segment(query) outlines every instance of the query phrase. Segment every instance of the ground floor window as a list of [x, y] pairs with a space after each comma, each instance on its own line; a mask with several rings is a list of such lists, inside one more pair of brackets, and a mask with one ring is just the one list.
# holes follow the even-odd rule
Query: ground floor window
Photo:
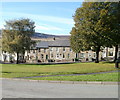
[[29, 55], [27, 55], [27, 60], [29, 60]]
[[68, 58], [70, 58], [70, 54], [68, 54]]
[[113, 56], [113, 52], [110, 51], [109, 54], [109, 56]]
[[119, 52], [119, 58], [120, 56], [120, 50]]
[[86, 55], [83, 53], [81, 53], [80, 56], [82, 58]]
[[45, 58], [44, 57], [43, 53], [42, 55], [41, 53], [41, 59]]
[[56, 57], [59, 58], [59, 54], [57, 54]]
[[53, 58], [53, 54], [51, 54], [51, 58]]
[[65, 58], [65, 55], [63, 53], [63, 58]]

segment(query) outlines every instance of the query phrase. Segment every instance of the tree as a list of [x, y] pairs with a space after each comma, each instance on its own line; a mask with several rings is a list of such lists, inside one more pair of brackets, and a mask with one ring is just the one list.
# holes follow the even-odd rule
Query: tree
[[30, 36], [33, 34], [34, 34], [35, 30], [34, 31], [35, 26], [34, 25], [35, 23], [29, 19], [19, 19], [17, 20], [12, 20], [6, 21], [5, 29], [3, 30], [2, 35], [2, 45], [3, 51], [6, 51], [10, 53], [16, 53], [17, 55], [17, 60], [16, 62], [18, 65], [19, 61], [19, 54], [23, 54], [24, 56], [25, 50], [29, 50], [31, 45], [33, 45], [35, 42], [31, 40]]
[[120, 15], [120, 2], [113, 2], [115, 3], [111, 3], [111, 5], [109, 9], [109, 21], [107, 18], [107, 23], [109, 23], [109, 28], [110, 26], [111, 32], [108, 34], [110, 34], [109, 37], [111, 40], [111, 45], [109, 46], [114, 46], [115, 48], [115, 54], [114, 63], [116, 61], [118, 57], [117, 58], [118, 51], [118, 47], [120, 44], [120, 19], [119, 21]]
[[[111, 13], [109, 12], [114, 10], [114, 6], [111, 5], [114, 3], [110, 2], [84, 2], [81, 7], [76, 10], [74, 17], [75, 25], [71, 32], [71, 45], [74, 51], [76, 52], [75, 47], [74, 49], [74, 45], [75, 43], [77, 48], [79, 48], [79, 52], [81, 50], [83, 50], [83, 48], [87, 49], [92, 48], [96, 53], [96, 63], [99, 63], [99, 53], [101, 49], [101, 47], [108, 46], [109, 44], [113, 44], [113, 40], [111, 36], [114, 34], [112, 34], [113, 29], [109, 28], [111, 27], [111, 24], [109, 24], [113, 21], [110, 22], [111, 19], [109, 14]], [[77, 31], [73, 31], [73, 29], [75, 30]], [[77, 33], [76, 34], [76, 35], [73, 34]], [[77, 38], [74, 37], [77, 36]], [[115, 15], [114, 17], [116, 17]], [[76, 44], [75, 42], [76, 40]], [[80, 40], [82, 41], [79, 41]]]

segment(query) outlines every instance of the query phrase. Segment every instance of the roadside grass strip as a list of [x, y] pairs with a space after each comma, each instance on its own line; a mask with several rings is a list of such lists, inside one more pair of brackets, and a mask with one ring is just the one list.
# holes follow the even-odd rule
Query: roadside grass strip
[[113, 72], [111, 73], [105, 73], [101, 74], [87, 75], [73, 76], [75, 75], [71, 76], [57, 76], [43, 77], [30, 78], [26, 78], [26, 79], [31, 80], [47, 80], [62, 81], [103, 81], [101, 82], [105, 81], [110, 82], [108, 81], [112, 82], [116, 82], [120, 81], [118, 78], [118, 72]]
[[[79, 81], [86, 80], [99, 80], [97, 81], [101, 80], [100, 78], [103, 77], [102, 79], [103, 80], [116, 81], [118, 80], [114, 77], [117, 75], [112, 73], [111, 74], [107, 73], [106, 74], [105, 76], [102, 73], [99, 77], [99, 75], [84, 75], [80, 76], [76, 74], [80, 74], [95, 73], [104, 72], [113, 71], [117, 71], [114, 66], [115, 66], [114, 63], [109, 63], [103, 62], [97, 63], [91, 62], [89, 63], [81, 63], [67, 64], [63, 64], [47, 65], [31, 64], [0, 64], [2, 68], [2, 76], [0, 77], [5, 78], [15, 78], [30, 77], [39, 76], [56, 75], [67, 75], [65, 76], [52, 76], [44, 78], [43, 79], [57, 80], [61, 79], [60, 80], [64, 79], [62, 80], [75, 80]], [[43, 78], [36, 78], [41, 80]], [[72, 76], [69, 74], [73, 74]], [[113, 77], [111, 75], [113, 74]], [[71, 76], [66, 76], [69, 75]], [[107, 78], [103, 78], [105, 77], [106, 77]], [[111, 78], [115, 78], [114, 79], [113, 79]], [[99, 79], [96, 79], [97, 78]]]

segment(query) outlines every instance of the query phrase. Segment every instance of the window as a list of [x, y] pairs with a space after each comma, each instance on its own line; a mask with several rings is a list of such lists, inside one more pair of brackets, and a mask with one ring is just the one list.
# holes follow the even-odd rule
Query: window
[[65, 51], [65, 47], [63, 47], [63, 51]]
[[43, 53], [42, 55], [41, 53], [41, 59], [45, 58], [44, 57]]
[[46, 55], [46, 59], [48, 59], [48, 55]]
[[63, 58], [65, 58], [65, 55], [63, 53]]
[[35, 53], [35, 50], [33, 50], [33, 53]]
[[68, 54], [68, 58], [70, 58], [70, 54]]
[[51, 58], [53, 58], [53, 54], [51, 54]]
[[94, 53], [94, 57], [96, 57], [96, 53]]
[[46, 51], [46, 49], [44, 49], [44, 54]]
[[91, 57], [91, 54], [89, 54], [89, 57]]
[[58, 51], [60, 49], [56, 47], [56, 51]]
[[72, 51], [71, 47], [70, 50], [71, 51]]
[[86, 55], [83, 53], [81, 53], [80, 56], [82, 58]]
[[27, 60], [29, 60], [29, 55], [27, 55]]
[[28, 53], [30, 53], [30, 50], [28, 50]]
[[41, 52], [41, 49], [39, 47], [39, 52]]
[[113, 52], [110, 51], [109, 54], [109, 56], [113, 56]]
[[51, 51], [54, 49], [51, 47], [48, 49]]
[[57, 54], [57, 58], [59, 58], [59, 54]]
[[120, 52], [119, 50], [119, 55], [118, 55], [120, 58]]

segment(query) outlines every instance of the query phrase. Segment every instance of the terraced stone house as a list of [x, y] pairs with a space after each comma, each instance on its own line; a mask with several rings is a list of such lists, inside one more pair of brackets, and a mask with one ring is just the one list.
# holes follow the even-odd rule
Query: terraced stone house
[[[50, 36], [50, 38], [44, 36], [47, 36], [44, 34], [43, 33], [44, 37], [45, 38], [41, 38], [41, 34], [39, 38], [37, 35], [37, 38], [33, 38], [33, 40], [38, 40], [36, 41], [40, 40], [40, 42], [37, 42], [36, 46], [35, 47], [30, 49], [30, 50], [25, 52], [25, 56], [24, 57], [26, 61], [26, 62], [31, 63], [53, 62], [68, 62], [79, 61], [77, 60], [82, 61], [94, 61], [96, 57], [96, 53], [94, 51], [90, 50], [86, 51], [82, 51], [79, 53], [77, 53], [73, 52], [73, 51], [70, 46], [70, 42], [69, 37], [62, 36], [58, 36], [55, 38], [54, 36]], [[102, 60], [104, 58], [110, 58], [108, 59], [113, 60], [115, 55], [114, 56], [115, 52], [115, 47], [109, 48], [105, 47], [107, 48], [102, 49], [104, 50], [99, 53], [99, 60]], [[16, 58], [16, 54], [10, 54], [6, 52], [1, 52], [0, 55], [0, 61], [4, 61], [9, 62], [12, 60], [12, 61], [16, 61], [17, 57]], [[118, 57], [120, 57], [120, 46], [118, 52]], [[19, 60], [22, 60], [23, 58], [22, 54], [21, 56], [20, 54]]]
[[[27, 62], [33, 62], [31, 63], [36, 62], [72, 62], [76, 60], [85, 61], [93, 61], [91, 60], [95, 59], [96, 55], [95, 52], [94, 52], [91, 50], [78, 53], [73, 52], [73, 51], [70, 46], [70, 40], [68, 39], [54, 39], [51, 41], [42, 41], [38, 42], [36, 46], [34, 46], [36, 47], [28, 51], [26, 51], [25, 56]], [[102, 56], [101, 54], [100, 57]]]

